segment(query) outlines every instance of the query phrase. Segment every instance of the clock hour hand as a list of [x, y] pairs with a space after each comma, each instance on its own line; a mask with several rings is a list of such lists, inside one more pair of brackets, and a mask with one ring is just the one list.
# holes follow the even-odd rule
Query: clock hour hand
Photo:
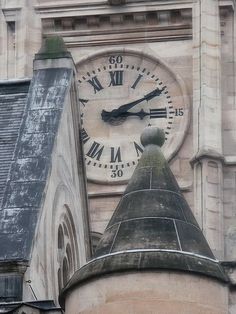
[[147, 112], [145, 112], [142, 108], [140, 111], [136, 112], [131, 112], [129, 111], [123, 112], [118, 116], [121, 117], [125, 117], [125, 118], [129, 116], [138, 116], [141, 120], [146, 116], [151, 114]]
[[114, 119], [115, 120], [119, 117], [120, 118], [126, 118], [129, 116], [138, 116], [142, 121], [145, 116], [150, 116], [151, 120], [153, 118], [167, 118], [167, 111], [165, 107], [161, 108], [155, 109], [150, 109], [150, 112], [145, 112], [142, 108], [140, 111], [136, 112], [132, 112], [128, 111], [120, 113], [119, 116], [115, 118], [110, 117], [109, 120], [110, 121]]
[[108, 122], [110, 119], [119, 117], [124, 113], [131, 109], [132, 108], [136, 105], [140, 103], [145, 100], [148, 101], [155, 97], [159, 96], [163, 91], [166, 88], [164, 87], [161, 89], [157, 88], [150, 92], [148, 94], [141, 98], [132, 102], [128, 103], [123, 105], [118, 108], [111, 111], [102, 110], [101, 116], [103, 121]]

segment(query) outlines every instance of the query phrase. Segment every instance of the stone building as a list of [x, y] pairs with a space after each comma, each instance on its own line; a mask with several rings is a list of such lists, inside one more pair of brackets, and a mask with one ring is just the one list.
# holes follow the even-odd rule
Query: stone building
[[[164, 130], [165, 140], [162, 150], [177, 181], [177, 185], [192, 211], [201, 232], [201, 239], [207, 239], [210, 249], [203, 252], [198, 250], [193, 252], [214, 260], [225, 276], [212, 276], [203, 271], [196, 277], [196, 269], [182, 269], [179, 261], [176, 273], [170, 266], [170, 274], [161, 271], [160, 263], [154, 266], [164, 286], [168, 276], [171, 289], [177, 281], [175, 293], [182, 290], [181, 282], [191, 282], [196, 292], [205, 284], [205, 291], [215, 291], [215, 308], [209, 303], [203, 312], [210, 313], [236, 313], [235, 277], [236, 253], [236, 192], [236, 142], [235, 25], [235, 0], [96, 0], [92, 1], [78, 0], [0, 0], [0, 105], [0, 185], [1, 215], [0, 222], [0, 307], [2, 312], [27, 313], [60, 312], [58, 297], [70, 278], [80, 286], [81, 269], [89, 269], [98, 253], [107, 236], [106, 226], [112, 223], [114, 209], [122, 204], [127, 185], [144, 149], [139, 136], [146, 126], [157, 126]], [[127, 268], [120, 277], [113, 278], [118, 270], [101, 286], [101, 292], [112, 288], [114, 280], [129, 295], [139, 298], [137, 291], [131, 289], [139, 275], [157, 292], [152, 273], [139, 271], [136, 275]], [[89, 277], [85, 291], [80, 292], [85, 298], [97, 290], [95, 281]], [[225, 282], [219, 289], [214, 287], [212, 277]], [[78, 307], [77, 312], [88, 313], [93, 310], [88, 307], [83, 310]], [[118, 308], [113, 304], [109, 311], [117, 314]], [[128, 277], [131, 286], [123, 287]], [[140, 298], [146, 294], [140, 287]], [[116, 291], [115, 299], [123, 291]], [[183, 252], [192, 252], [191, 246]], [[150, 306], [150, 313], [157, 313]], [[101, 308], [100, 314], [108, 309]]]

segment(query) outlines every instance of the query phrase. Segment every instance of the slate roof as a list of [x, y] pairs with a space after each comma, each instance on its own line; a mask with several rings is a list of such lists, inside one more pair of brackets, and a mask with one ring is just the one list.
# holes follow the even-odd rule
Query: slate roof
[[[0, 196], [1, 200], [0, 221], [0, 262], [11, 261], [29, 261], [39, 211], [43, 202], [46, 183], [51, 164], [52, 151], [60, 122], [61, 116], [70, 88], [71, 81], [73, 77], [73, 67], [66, 65], [61, 66], [35, 69], [33, 79], [29, 82], [1, 83], [0, 100], [1, 104], [0, 117], [0, 158], [2, 162], [0, 166]], [[71, 56], [65, 49], [60, 38], [48, 39], [43, 49], [37, 56], [37, 62], [40, 62], [40, 54], [43, 54], [41, 59], [49, 58], [71, 58]], [[46, 53], [49, 45], [49, 54]]]
[[23, 115], [25, 109], [30, 80], [20, 80], [16, 81], [12, 81], [0, 82], [0, 203], [2, 207], [2, 200], [6, 185], [6, 182], [10, 168], [13, 159], [13, 155], [16, 144]]
[[147, 128], [141, 137], [141, 141], [145, 148], [137, 167], [96, 249], [94, 259], [77, 271], [64, 290], [61, 296], [61, 306], [63, 304], [66, 293], [75, 286], [82, 283], [86, 280], [99, 276], [126, 271], [145, 271], [166, 270], [190, 272], [212, 277], [222, 281], [228, 280], [219, 263], [215, 258], [184, 197], [159, 147], [164, 143], [164, 132], [156, 128]]

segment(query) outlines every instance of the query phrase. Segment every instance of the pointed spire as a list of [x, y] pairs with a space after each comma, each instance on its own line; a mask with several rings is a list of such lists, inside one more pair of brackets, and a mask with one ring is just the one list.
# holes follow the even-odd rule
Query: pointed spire
[[162, 268], [175, 269], [200, 272], [207, 275], [212, 275], [218, 277], [222, 277], [222, 273], [205, 238], [180, 190], [175, 178], [172, 173], [160, 149], [165, 140], [165, 135], [163, 131], [157, 128], [151, 127], [147, 127], [144, 131], [141, 137], [141, 142], [145, 148], [144, 152], [120, 202], [117, 207], [95, 252], [95, 257], [100, 257], [105, 255], [138, 252], [143, 255], [140, 261], [144, 264], [137, 266], [143, 269], [147, 268]]
[[137, 167], [109, 223], [95, 252], [94, 259], [79, 270], [69, 283], [68, 288], [92, 277], [124, 271], [150, 271], [164, 269], [175, 271], [187, 271], [213, 277], [226, 282], [227, 278], [218, 261], [214, 258], [213, 254], [186, 201], [183, 196], [175, 179], [160, 149], [164, 142], [165, 136], [164, 132], [158, 128], [148, 127], [144, 131], [141, 137], [141, 141], [145, 149]]

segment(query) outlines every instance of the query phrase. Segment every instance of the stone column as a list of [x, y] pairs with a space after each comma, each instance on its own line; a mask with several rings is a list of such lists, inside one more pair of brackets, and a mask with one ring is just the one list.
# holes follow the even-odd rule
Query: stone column
[[213, 251], [218, 258], [223, 258], [223, 214], [222, 191], [222, 137], [221, 114], [221, 41], [219, 11], [219, 3], [215, 0], [201, 0], [194, 2], [193, 11], [193, 127], [194, 155], [192, 162], [194, 169], [194, 194], [195, 200], [194, 213]]

